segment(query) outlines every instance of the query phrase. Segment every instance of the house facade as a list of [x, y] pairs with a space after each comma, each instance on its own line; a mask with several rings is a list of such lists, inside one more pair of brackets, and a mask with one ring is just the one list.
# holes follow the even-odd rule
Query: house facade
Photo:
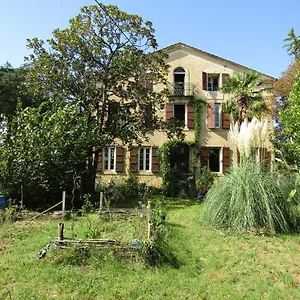
[[[230, 165], [232, 160], [237, 154], [233, 153], [233, 148], [229, 136], [230, 123], [228, 114], [223, 111], [223, 104], [229, 98], [219, 90], [233, 72], [248, 72], [249, 68], [181, 43], [177, 43], [163, 49], [169, 56], [167, 62], [169, 66], [168, 82], [169, 96], [166, 100], [165, 108], [157, 112], [158, 116], [168, 120], [174, 118], [184, 124], [185, 144], [178, 148], [172, 159], [172, 167], [180, 169], [184, 172], [188, 173], [191, 167], [191, 159], [196, 160], [196, 165], [206, 166], [215, 174], [222, 175]], [[159, 186], [162, 181], [158, 151], [169, 139], [164, 132], [151, 132], [149, 136], [149, 141], [141, 146], [129, 149], [122, 146], [115, 145], [110, 147], [106, 147], [99, 156], [98, 163], [98, 178], [104, 181], [120, 181], [131, 173], [138, 174], [140, 181], [150, 185]], [[190, 146], [197, 139], [198, 155], [193, 156]], [[195, 102], [201, 99], [205, 100], [206, 104], [201, 106], [201, 111], [195, 109]], [[262, 74], [262, 80], [272, 82], [275, 78]], [[266, 101], [272, 102], [272, 95], [265, 93]], [[156, 85], [153, 90], [160, 90], [162, 86]], [[272, 126], [272, 120], [270, 116], [270, 126]]]

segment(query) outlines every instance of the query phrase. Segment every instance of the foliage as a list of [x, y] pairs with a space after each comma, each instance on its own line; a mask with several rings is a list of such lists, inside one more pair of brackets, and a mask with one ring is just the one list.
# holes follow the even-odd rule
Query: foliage
[[283, 46], [287, 48], [287, 50], [288, 54], [294, 56], [295, 60], [296, 59], [299, 57], [300, 53], [300, 36], [297, 36], [295, 33], [294, 28], [291, 28], [289, 32], [287, 37], [284, 40], [284, 42], [289, 42]]
[[290, 93], [293, 87], [295, 81], [295, 77], [296, 77], [300, 70], [300, 60], [295, 60], [295, 61], [291, 63], [288, 67], [286, 71], [283, 72], [281, 77], [277, 79], [274, 83], [274, 93], [276, 97], [280, 97], [284, 109], [284, 105], [288, 99]]
[[14, 68], [8, 63], [3, 66], [0, 66], [0, 123], [4, 118], [7, 120], [11, 120], [16, 113], [19, 106], [25, 108], [31, 106], [37, 105], [41, 99], [37, 99], [33, 97], [26, 88], [25, 79], [26, 81], [26, 75], [28, 71], [28, 67]]
[[289, 232], [295, 228], [298, 216], [297, 207], [297, 197], [292, 201], [288, 201], [290, 191], [295, 187], [292, 179], [288, 176], [281, 175], [275, 172], [263, 172], [255, 160], [249, 159], [242, 164], [234, 166], [229, 173], [222, 178], [219, 183], [213, 186], [208, 193], [206, 199], [204, 217], [207, 222], [212, 226], [219, 228], [225, 228], [236, 233], [241, 232], [250, 231], [254, 228], [259, 228], [266, 227], [277, 232]]
[[204, 190], [208, 190], [212, 187], [215, 178], [213, 173], [210, 171], [208, 167], [204, 166], [200, 168], [199, 176], [197, 180], [196, 181], [196, 187], [198, 191]]
[[[140, 16], [128, 14], [111, 5], [83, 7], [80, 14], [70, 20], [69, 27], [63, 30], [57, 29], [53, 31], [53, 37], [45, 42], [36, 38], [28, 40], [28, 46], [32, 53], [28, 56], [29, 67], [25, 81], [27, 90], [33, 96], [46, 101], [39, 109], [22, 111], [13, 122], [14, 129], [12, 137], [7, 136], [6, 144], [12, 143], [18, 145], [11, 156], [7, 150], [3, 161], [10, 170], [6, 186], [15, 193], [22, 183], [24, 189], [38, 195], [42, 189], [41, 197], [53, 198], [52, 193], [63, 187], [68, 187], [73, 176], [80, 177], [81, 194], [89, 193], [95, 197], [94, 190], [98, 156], [102, 148], [113, 143], [117, 137], [125, 144], [139, 143], [147, 138], [148, 130], [157, 130], [168, 131], [169, 127], [162, 119], [155, 116], [155, 111], [162, 108], [167, 90], [164, 86], [168, 67], [164, 62], [166, 55], [161, 51], [156, 51], [158, 47], [154, 34], [154, 29], [151, 22], [145, 21]], [[161, 92], [150, 91], [147, 87], [147, 82], [162, 84]], [[148, 110], [150, 104], [153, 117], [146, 125], [141, 120]], [[59, 116], [69, 109], [76, 118], [62, 120]], [[49, 134], [45, 131], [38, 132], [36, 125], [41, 117], [45, 129], [49, 129]], [[63, 133], [54, 144], [50, 134], [56, 135]], [[44, 122], [46, 114], [50, 122]], [[27, 123], [21, 124], [22, 117]], [[46, 107], [52, 114], [45, 112]], [[8, 149], [13, 149], [12, 145], [8, 145]], [[70, 126], [73, 121], [74, 131]], [[60, 152], [55, 159], [56, 151]], [[81, 157], [85, 157], [84, 164]]]
[[108, 202], [109, 201], [111, 205], [116, 206], [123, 207], [127, 207], [128, 205], [137, 206], [139, 202], [146, 203], [148, 197], [151, 197], [152, 192], [150, 187], [149, 187], [144, 183], [140, 183], [137, 175], [130, 173], [131, 174], [122, 181], [117, 183], [111, 180], [109, 183], [102, 182], [97, 183], [96, 190], [100, 192], [103, 192]]
[[85, 111], [80, 112], [77, 104], [72, 103], [61, 105], [54, 103], [44, 102], [37, 108], [28, 108], [18, 113], [13, 119], [11, 123], [11, 134], [7, 137], [5, 145], [2, 150], [0, 156], [2, 163], [2, 171], [0, 175], [0, 184], [3, 190], [7, 194], [18, 200], [21, 186], [23, 186], [24, 200], [24, 205], [37, 205], [37, 200], [41, 206], [43, 201], [53, 202], [57, 202], [57, 198], [61, 196], [61, 191], [65, 190], [70, 193], [74, 185], [74, 175], [78, 176], [84, 180], [87, 172], [86, 156], [87, 157], [87, 147], [92, 145], [96, 133], [88, 126], [88, 115]]
[[259, 74], [252, 71], [249, 71], [245, 73], [234, 73], [226, 82], [222, 88], [222, 92], [231, 96], [231, 99], [226, 103], [225, 108], [234, 122], [238, 121], [240, 124], [245, 118], [259, 117], [263, 112], [267, 110], [267, 107], [263, 97], [262, 96], [262, 91], [265, 90], [264, 84], [261, 80]]
[[[169, 140], [161, 146], [159, 150], [160, 164], [160, 169], [162, 173], [162, 185], [166, 195], [172, 197], [177, 196], [180, 191], [182, 187], [181, 181], [186, 185], [190, 185], [188, 181], [185, 174], [184, 175], [182, 171], [172, 167], [171, 163], [172, 155], [180, 146], [186, 145], [192, 148], [196, 144], [193, 142], [174, 140]], [[190, 166], [190, 170], [193, 170], [195, 166]]]
[[276, 134], [275, 140], [274, 142], [276, 146], [283, 154], [285, 158], [289, 164], [293, 164], [299, 168], [300, 166], [300, 122], [299, 124], [300, 116], [300, 76], [298, 75], [295, 79], [295, 83], [287, 101], [285, 106], [279, 110], [278, 116], [280, 124], [280, 130]]

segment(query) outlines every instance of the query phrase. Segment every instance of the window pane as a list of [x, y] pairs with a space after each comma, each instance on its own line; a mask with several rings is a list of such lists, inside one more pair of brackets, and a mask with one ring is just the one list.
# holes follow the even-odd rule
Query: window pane
[[109, 149], [107, 148], [105, 148], [104, 151], [104, 170], [108, 170], [109, 153]]
[[110, 170], [114, 170], [114, 164], [115, 166], [114, 160], [115, 148], [110, 148]]
[[215, 126], [216, 128], [220, 128], [220, 104], [215, 104], [214, 106], [214, 110]]
[[176, 105], [175, 103], [174, 108], [174, 118], [181, 121], [185, 124], [185, 120], [186, 106], [184, 105]]
[[213, 149], [209, 149], [209, 169], [213, 172], [220, 172], [220, 149], [216, 148], [211, 148]]
[[145, 164], [145, 170], [149, 171], [150, 169], [150, 148], [146, 148], [145, 151], [146, 149]]
[[144, 148], [140, 148], [139, 151], [139, 170], [141, 170], [142, 172], [143, 168], [144, 154]]

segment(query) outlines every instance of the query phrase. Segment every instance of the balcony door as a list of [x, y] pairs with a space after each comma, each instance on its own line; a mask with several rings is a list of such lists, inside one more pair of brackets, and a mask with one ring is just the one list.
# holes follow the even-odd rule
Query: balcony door
[[185, 78], [186, 74], [184, 69], [180, 67], [179, 67], [174, 70], [174, 95], [183, 96], [185, 95]]

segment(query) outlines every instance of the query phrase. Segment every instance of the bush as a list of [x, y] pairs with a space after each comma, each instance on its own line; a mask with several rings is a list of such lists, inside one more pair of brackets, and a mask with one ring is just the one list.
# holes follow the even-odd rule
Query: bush
[[204, 209], [204, 218], [207, 223], [218, 228], [226, 228], [233, 232], [251, 231], [255, 228], [265, 228], [279, 232], [287, 232], [294, 229], [296, 225], [298, 216], [297, 207], [297, 200], [299, 197], [299, 189], [297, 192], [297, 197], [290, 197], [291, 190], [295, 190], [295, 180], [289, 176], [285, 176], [276, 172], [265, 172], [260, 169], [254, 161], [248, 161], [231, 169], [229, 173], [222, 178], [219, 183], [214, 185], [207, 194]]

